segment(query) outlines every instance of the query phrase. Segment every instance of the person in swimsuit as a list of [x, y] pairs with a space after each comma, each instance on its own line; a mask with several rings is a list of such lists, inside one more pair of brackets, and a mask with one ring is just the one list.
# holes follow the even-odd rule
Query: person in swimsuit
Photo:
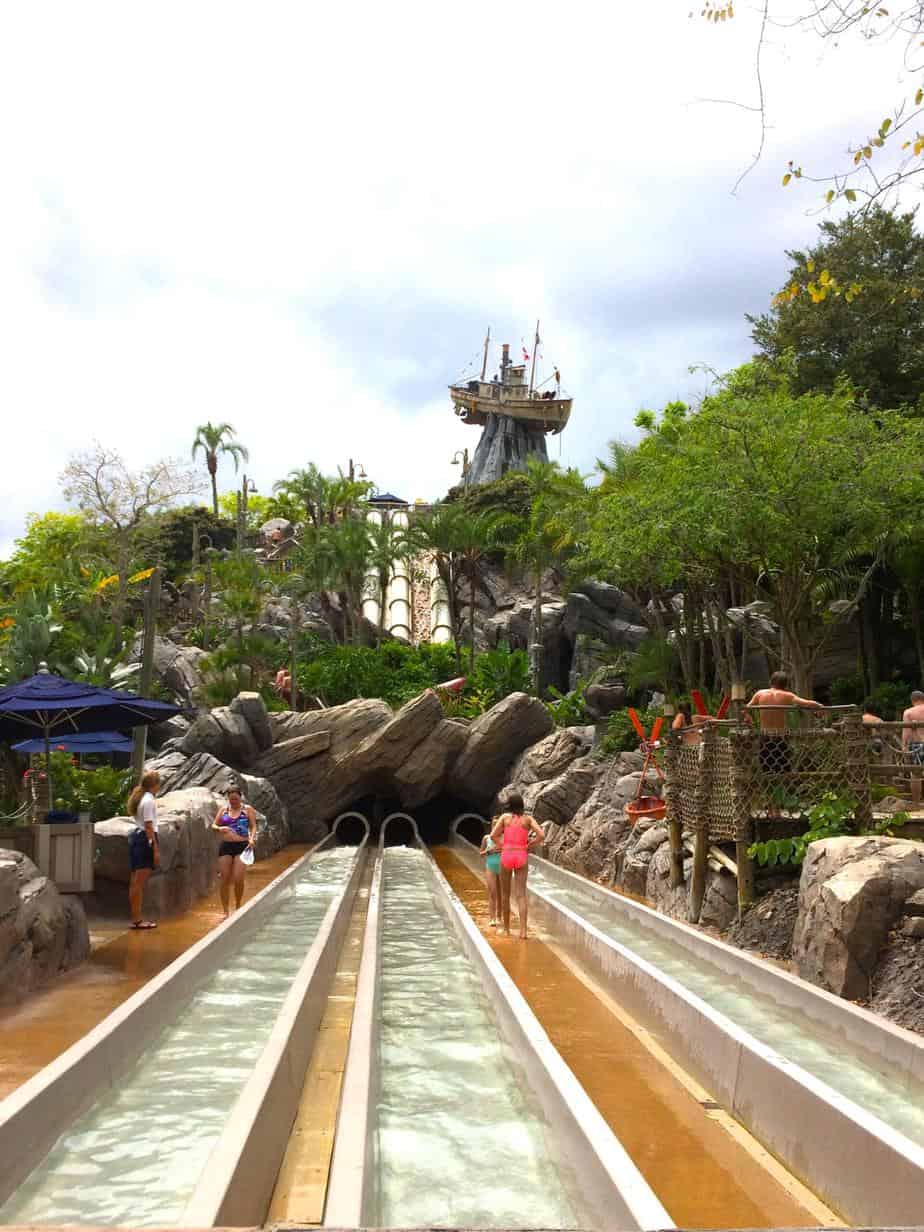
[[159, 775], [154, 770], [142, 774], [140, 781], [131, 791], [127, 804], [127, 813], [135, 819], [136, 828], [129, 837], [129, 858], [130, 864], [129, 899], [133, 930], [149, 930], [157, 927], [156, 923], [142, 918], [142, 907], [145, 883], [160, 863], [160, 855], [156, 824], [156, 797], [160, 784]]
[[237, 788], [230, 788], [226, 807], [218, 811], [211, 829], [223, 837], [219, 850], [218, 864], [220, 880], [220, 898], [225, 918], [229, 915], [230, 888], [233, 882], [235, 894], [235, 907], [239, 909], [243, 897], [246, 866], [241, 858], [245, 851], [254, 846], [256, 835], [256, 812], [251, 806], [243, 804], [241, 791]]
[[535, 819], [524, 811], [525, 807], [522, 795], [517, 792], [510, 792], [505, 801], [507, 811], [495, 820], [490, 837], [494, 842], [502, 844], [501, 857], [501, 896], [504, 933], [510, 935], [510, 892], [514, 892], [520, 925], [520, 939], [527, 939], [527, 904], [526, 883], [528, 871], [528, 849], [532, 844], [544, 842], [544, 832]]
[[911, 791], [912, 803], [915, 808], [920, 807], [922, 796], [922, 780], [921, 769], [924, 765], [924, 692], [915, 689], [910, 696], [911, 705], [903, 711], [902, 721], [904, 725], [902, 736], [903, 749], [911, 766]]
[[501, 915], [500, 879], [501, 875], [501, 849], [489, 833], [483, 837], [480, 849], [480, 854], [485, 860], [485, 871], [489, 902], [490, 914], [490, 927], [495, 927], [500, 923]]
[[790, 748], [786, 736], [786, 724], [787, 708], [824, 709], [817, 701], [800, 697], [789, 690], [786, 672], [778, 671], [771, 676], [770, 687], [756, 691], [748, 704], [748, 710], [756, 709], [760, 732], [759, 754], [761, 769], [766, 773], [787, 774], [791, 768]]

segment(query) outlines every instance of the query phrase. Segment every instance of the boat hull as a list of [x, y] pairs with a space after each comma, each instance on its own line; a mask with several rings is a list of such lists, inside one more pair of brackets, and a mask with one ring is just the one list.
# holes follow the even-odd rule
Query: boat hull
[[[572, 399], [545, 399], [538, 397], [485, 396], [482, 390], [492, 391], [490, 385], [479, 383], [482, 387], [476, 391], [457, 386], [450, 386], [450, 392], [456, 414], [467, 424], [485, 425], [489, 415], [504, 415], [523, 423], [532, 430], [559, 434], [567, 424], [571, 413]], [[494, 386], [499, 392], [503, 392], [502, 387]]]

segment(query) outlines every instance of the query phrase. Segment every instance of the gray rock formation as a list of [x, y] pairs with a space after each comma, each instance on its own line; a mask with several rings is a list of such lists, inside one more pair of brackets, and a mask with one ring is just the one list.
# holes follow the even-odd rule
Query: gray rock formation
[[[292, 840], [310, 842], [317, 840], [320, 823], [331, 819], [322, 816], [317, 807], [319, 787], [329, 777], [331, 768], [342, 760], [354, 748], [392, 720], [393, 714], [386, 702], [375, 699], [361, 699], [338, 707], [301, 713], [282, 712], [269, 714], [270, 728], [276, 742], [254, 765], [255, 773], [270, 780], [287, 810]], [[358, 790], [350, 794], [350, 802], [359, 798], [363, 792]], [[329, 733], [329, 741], [316, 739], [323, 732]]]
[[80, 898], [60, 895], [53, 882], [41, 874], [31, 860], [20, 852], [0, 848], [0, 1005], [13, 1005], [58, 975], [84, 961], [90, 952], [89, 932]]
[[[158, 800], [157, 830], [161, 857], [161, 867], [153, 873], [145, 889], [144, 914], [156, 919], [187, 910], [196, 899], [211, 892], [215, 884], [219, 837], [209, 830], [223, 798], [203, 786], [164, 793]], [[112, 818], [95, 824], [96, 848], [95, 879], [127, 887], [130, 874], [128, 848], [128, 839], [136, 824], [128, 818]]]
[[388, 722], [346, 753], [330, 761], [326, 772], [317, 784], [312, 804], [313, 815], [323, 821], [331, 821], [352, 802], [371, 793], [390, 794], [397, 791], [396, 777], [418, 748], [443, 720], [442, 706], [435, 692], [428, 690], [407, 704]]
[[902, 915], [905, 902], [924, 887], [924, 844], [905, 839], [847, 836], [811, 843], [802, 868], [799, 892], [799, 908], [793, 940], [793, 955], [799, 975], [841, 996], [867, 999], [878, 957], [890, 930]]
[[[156, 637], [154, 647], [154, 676], [184, 706], [195, 705], [195, 692], [202, 683], [200, 664], [206, 652], [195, 646], [180, 646], [165, 638]], [[141, 651], [141, 635], [135, 639], [132, 654], [133, 661], [140, 661]]]
[[403, 807], [411, 809], [432, 799], [439, 794], [446, 780], [448, 772], [466, 743], [469, 730], [465, 724], [454, 720], [442, 719], [426, 736], [394, 774], [394, 785]]
[[548, 458], [544, 432], [531, 432], [521, 422], [504, 415], [489, 414], [471, 462], [468, 478], [469, 485], [477, 485], [495, 482], [510, 470], [525, 470], [528, 457], [534, 457], [544, 462]]
[[488, 808], [496, 794], [506, 781], [508, 773], [515, 759], [527, 748], [548, 733], [552, 727], [552, 721], [545, 707], [539, 700], [524, 693], [513, 693], [470, 724], [465, 745], [455, 762], [449, 776], [448, 785], [452, 793], [480, 808]]

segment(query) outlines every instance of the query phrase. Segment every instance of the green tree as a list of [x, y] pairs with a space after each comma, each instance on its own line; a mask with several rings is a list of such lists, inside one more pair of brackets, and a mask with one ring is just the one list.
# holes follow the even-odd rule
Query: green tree
[[419, 527], [414, 522], [408, 527], [397, 525], [390, 519], [378, 523], [371, 519], [366, 523], [369, 542], [369, 572], [366, 582], [366, 588], [374, 593], [378, 608], [380, 637], [385, 634], [387, 617], [387, 591], [397, 563], [410, 561], [424, 546], [424, 538]]
[[218, 595], [219, 607], [233, 629], [233, 641], [231, 647], [234, 657], [233, 663], [226, 654], [219, 666], [236, 668], [238, 691], [245, 687], [244, 668], [248, 667], [251, 685], [253, 686], [257, 663], [263, 656], [265, 649], [265, 639], [254, 640], [252, 627], [260, 614], [266, 589], [266, 576], [258, 563], [250, 553], [240, 553], [218, 562], [214, 566]]
[[[685, 593], [684, 622], [689, 626], [695, 604], [685, 601], [709, 588], [727, 598], [726, 582], [734, 581], [737, 603], [762, 599], [780, 632], [782, 657], [798, 692], [811, 696], [814, 665], [837, 623], [853, 615], [877, 563], [886, 557], [892, 537], [903, 533], [924, 493], [919, 467], [924, 425], [891, 412], [860, 415], [850, 388], [841, 385], [833, 394], [794, 396], [783, 383], [769, 384], [747, 364], [695, 413], [675, 422], [667, 432], [649, 432], [621, 478], [601, 486], [589, 532], [590, 552], [614, 581]], [[869, 562], [859, 575], [844, 568], [863, 556]], [[834, 612], [830, 603], [835, 596], [847, 600]]]
[[507, 529], [507, 560], [526, 569], [531, 578], [534, 590], [530, 638], [530, 659], [533, 689], [538, 695], [541, 690], [542, 590], [543, 574], [552, 567], [563, 567], [567, 561], [578, 556], [585, 515], [587, 495], [583, 479], [576, 470], [562, 471], [558, 464], [529, 457], [526, 473], [530, 497], [529, 513]]
[[200, 486], [199, 478], [192, 471], [169, 459], [157, 461], [138, 471], [129, 470], [118, 453], [97, 444], [88, 450], [71, 456], [61, 477], [65, 496], [76, 503], [82, 512], [107, 528], [115, 540], [117, 588], [113, 602], [113, 617], [117, 645], [121, 647], [128, 587], [130, 582], [132, 550], [139, 528], [153, 513], [167, 507], [180, 496], [194, 494]]
[[221, 423], [214, 425], [209, 421], [197, 428], [191, 451], [191, 455], [194, 461], [201, 450], [204, 457], [211, 484], [213, 513], [217, 518], [219, 511], [217, 484], [217, 471], [220, 457], [224, 455], [230, 456], [234, 463], [235, 473], [239, 468], [240, 461], [249, 461], [249, 452], [245, 446], [234, 439], [235, 429], [230, 423]]
[[[822, 222], [818, 241], [806, 251], [788, 251], [792, 266], [785, 286], [776, 297], [770, 313], [748, 318], [761, 353], [772, 363], [779, 364], [792, 355], [792, 390], [796, 395], [813, 392], [831, 393], [844, 374], [872, 406], [885, 409], [914, 408], [924, 411], [924, 300], [908, 292], [908, 285], [924, 289], [924, 237], [915, 230], [915, 213], [897, 214], [876, 206], [864, 215]], [[842, 285], [855, 284], [862, 290], [856, 296], [828, 294], [821, 280], [827, 275]], [[806, 289], [808, 282], [816, 287], [814, 298]]]
[[367, 481], [352, 480], [342, 475], [332, 477], [324, 476], [314, 463], [309, 463], [307, 467], [290, 471], [286, 477], [274, 484], [274, 492], [279, 499], [303, 510], [303, 519], [307, 525], [317, 530], [322, 526], [331, 524], [353, 512], [364, 497], [369, 493], [371, 485]]

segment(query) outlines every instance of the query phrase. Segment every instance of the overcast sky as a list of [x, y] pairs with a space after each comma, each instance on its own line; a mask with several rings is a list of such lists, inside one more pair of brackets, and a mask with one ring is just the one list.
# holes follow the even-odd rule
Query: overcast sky
[[575, 402], [570, 426], [550, 454], [588, 470], [613, 436], [629, 437], [636, 409], [701, 393], [705, 378], [687, 372], [697, 362], [725, 370], [752, 354], [745, 312], [761, 312], [786, 275], [785, 248], [808, 244], [817, 229], [817, 189], [780, 189], [786, 159], [819, 160], [880, 121], [899, 84], [893, 56], [849, 46], [827, 53], [810, 37], [775, 38], [764, 60], [771, 130], [762, 162], [734, 198], [729, 191], [757, 145], [756, 117], [739, 110], [695, 103], [704, 96], [754, 100], [755, 13], [745, 3], [720, 28], [689, 17], [691, 0], [627, 3], [349, 3], [41, 3], [5, 5], [0, 20], [3, 191], [0, 215], [0, 391], [4, 452], [0, 555], [8, 552], [28, 512], [63, 507], [57, 479], [69, 453], [97, 438], [136, 464], [165, 455], [187, 455], [197, 423], [229, 419], [251, 451], [250, 473], [264, 493], [286, 470], [313, 461], [329, 473], [357, 458], [378, 486], [410, 499], [439, 497], [458, 476], [449, 458], [479, 435], [454, 419], [445, 388], [479, 352], [486, 328], [518, 350], [540, 317], [545, 371], [556, 363]]

